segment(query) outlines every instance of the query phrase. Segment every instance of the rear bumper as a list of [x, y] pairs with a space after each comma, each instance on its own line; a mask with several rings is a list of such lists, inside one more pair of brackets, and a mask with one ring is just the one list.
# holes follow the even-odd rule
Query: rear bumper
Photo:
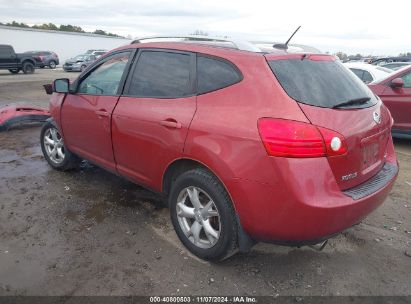
[[[253, 239], [281, 244], [291, 244], [296, 245], [316, 243], [342, 231], [356, 224], [383, 203], [390, 191], [398, 174], [398, 167], [394, 153], [386, 160], [393, 169], [389, 178], [384, 179], [384, 183], [373, 189], [372, 193], [367, 193], [363, 197], [355, 199], [346, 193], [351, 190], [341, 191], [337, 184], [325, 158], [307, 159], [278, 159], [272, 160], [276, 175], [274, 184], [267, 184], [241, 179], [234, 179], [226, 183], [233, 200], [243, 228]], [[370, 180], [355, 188], [359, 188], [372, 181]]]

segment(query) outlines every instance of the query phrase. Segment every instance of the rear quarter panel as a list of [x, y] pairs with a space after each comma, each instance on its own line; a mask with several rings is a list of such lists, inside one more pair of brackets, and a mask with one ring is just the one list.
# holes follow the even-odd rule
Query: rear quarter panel
[[278, 184], [277, 180], [259, 134], [257, 124], [259, 118], [270, 117], [298, 120], [307, 122], [306, 118], [296, 103], [288, 98], [274, 77], [263, 55], [252, 55], [240, 54], [232, 57], [228, 56], [223, 57], [237, 66], [244, 76], [242, 81], [226, 88], [197, 96], [197, 111], [191, 124], [184, 151], [184, 156], [199, 161], [207, 166], [226, 184], [231, 179], [246, 179], [268, 184]]

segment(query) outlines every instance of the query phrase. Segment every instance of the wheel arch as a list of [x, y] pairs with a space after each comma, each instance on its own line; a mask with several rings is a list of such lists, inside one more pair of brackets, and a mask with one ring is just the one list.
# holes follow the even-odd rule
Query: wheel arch
[[30, 63], [34, 65], [34, 67], [36, 66], [35, 61], [29, 58], [23, 58], [22, 62], [22, 66], [26, 63]]
[[168, 165], [163, 174], [162, 179], [162, 185], [161, 192], [167, 196], [170, 192], [171, 186], [173, 182], [177, 177], [183, 173], [192, 169], [199, 168], [203, 168], [209, 171], [218, 178], [221, 183], [221, 180], [210, 168], [201, 162], [188, 158], [180, 158], [173, 161]]
[[246, 253], [254, 246], [255, 242], [249, 234], [243, 229], [239, 215], [234, 201], [226, 185], [216, 173], [208, 166], [200, 161], [188, 158], [181, 158], [175, 160], [169, 164], [163, 174], [162, 181], [162, 187], [161, 191], [166, 198], [170, 192], [171, 186], [174, 180], [181, 174], [189, 170], [196, 168], [201, 168], [205, 169], [215, 176], [220, 182], [223, 187], [227, 193], [229, 197], [235, 212], [237, 221], [238, 237], [238, 243], [240, 252]]

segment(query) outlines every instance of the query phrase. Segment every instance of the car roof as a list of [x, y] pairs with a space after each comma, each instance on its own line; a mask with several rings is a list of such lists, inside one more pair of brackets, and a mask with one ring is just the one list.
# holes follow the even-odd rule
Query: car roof
[[[277, 49], [273, 49], [270, 53], [261, 51], [257, 52], [251, 51], [230, 47], [216, 43], [217, 44], [210, 44], [199, 42], [200, 43], [192, 42], [177, 42], [174, 41], [170, 42], [155, 42], [137, 43], [135, 42], [131, 44], [123, 46], [112, 51], [127, 49], [147, 48], [162, 49], [166, 49], [171, 50], [192, 52], [201, 53], [210, 55], [224, 57], [246, 56], [259, 57], [266, 56], [270, 58], [281, 57], [294, 57], [298, 54], [312, 54], [310, 53], [304, 53], [306, 52], [298, 53], [292, 52], [288, 50]], [[334, 57], [334, 56], [326, 54], [321, 54], [319, 55]], [[112, 52], [103, 55], [106, 56]]]
[[387, 68], [386, 71], [383, 69], [380, 68], [384, 66], [376, 66], [371, 64], [359, 62], [349, 62], [347, 63], [342, 63], [346, 66], [350, 68], [356, 68], [365, 70], [370, 71], [376, 71], [384, 73], [390, 73], [390, 70], [389, 72]]
[[218, 47], [223, 47], [259, 53], [269, 53], [285, 49], [290, 52], [297, 53], [321, 53], [319, 50], [311, 46], [299, 44], [290, 44], [286, 45], [282, 43], [271, 41], [249, 41], [235, 38], [203, 36], [201, 35], [176, 35], [174, 36], [156, 36], [139, 38], [131, 42], [131, 44], [157, 42], [175, 42], [206, 45]]
[[383, 67], [391, 65], [399, 65], [397, 64], [406, 65], [411, 65], [411, 62], [389, 62], [391, 63], [387, 63], [383, 65], [380, 66]]

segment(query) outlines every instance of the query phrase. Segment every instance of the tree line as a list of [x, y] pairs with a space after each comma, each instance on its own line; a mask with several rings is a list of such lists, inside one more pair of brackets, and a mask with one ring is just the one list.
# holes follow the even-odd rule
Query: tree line
[[[340, 60], [344, 61], [355, 60], [360, 60], [366, 58], [372, 58], [377, 57], [372, 55], [365, 56], [361, 54], [351, 55], [347, 55], [346, 53], [342, 52], [338, 52], [335, 54]], [[401, 53], [397, 56], [400, 57], [411, 57], [411, 52], [406, 52], [408, 53]], [[389, 55], [388, 57], [390, 57]]]
[[14, 21], [10, 22], [12, 23], [1, 23], [0, 21], [0, 25], [16, 27], [25, 28], [39, 29], [46, 30], [50, 30], [68, 32], [89, 33], [107, 36], [124, 38], [124, 37], [116, 34], [99, 29], [97, 29], [93, 32], [88, 32], [84, 31], [81, 27], [68, 24], [69, 25], [63, 25], [58, 26], [52, 23], [45, 23], [43, 24], [30, 26], [22, 22], [21, 23]]

